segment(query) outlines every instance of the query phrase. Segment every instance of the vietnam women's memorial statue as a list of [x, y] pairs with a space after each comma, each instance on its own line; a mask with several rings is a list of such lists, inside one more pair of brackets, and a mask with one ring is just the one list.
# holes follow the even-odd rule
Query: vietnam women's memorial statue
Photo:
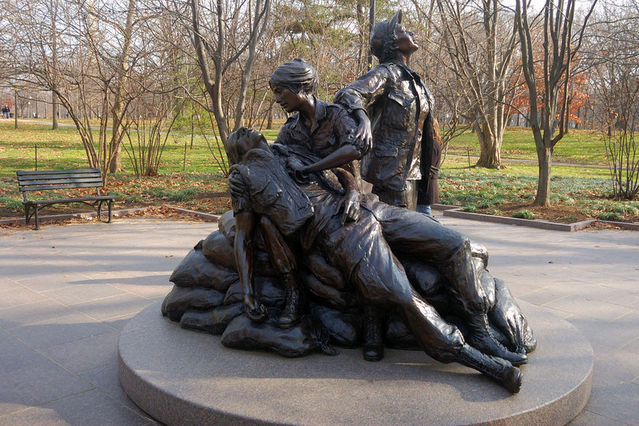
[[[222, 333], [222, 343], [234, 348], [271, 350], [286, 356], [300, 356], [317, 350], [333, 354], [332, 344], [349, 347], [359, 345], [364, 307], [371, 304], [385, 311], [387, 323], [384, 340], [392, 347], [420, 347], [442, 363], [456, 361], [478, 370], [513, 392], [520, 391], [522, 373], [514, 366], [525, 363], [536, 342], [521, 311], [501, 280], [494, 279], [486, 270], [488, 258], [486, 250], [423, 214], [379, 202], [377, 196], [360, 194], [354, 175], [345, 169], [328, 169], [348, 165], [363, 152], [354, 145], [352, 121], [343, 108], [317, 100], [314, 95], [317, 77], [312, 67], [300, 59], [278, 67], [270, 82], [279, 102], [295, 115], [283, 126], [275, 146], [269, 147], [261, 134], [244, 128], [230, 135], [226, 148], [232, 167], [229, 179], [234, 209], [223, 218], [220, 229], [198, 244], [170, 278], [176, 285], [163, 304], [163, 314], [187, 327]], [[354, 199], [357, 217], [347, 217]], [[325, 139], [339, 135], [330, 145]]]
[[[377, 195], [360, 193], [358, 161], [371, 154], [371, 139], [358, 137], [358, 122], [345, 107], [316, 99], [317, 73], [307, 62], [297, 59], [279, 66], [269, 81], [277, 101], [291, 116], [271, 146], [259, 132], [244, 128], [232, 133], [225, 146], [230, 163], [229, 187], [234, 208], [219, 219], [218, 229], [197, 243], [169, 278], [175, 285], [161, 305], [162, 314], [182, 327], [221, 336], [222, 350], [200, 342], [187, 350], [173, 341], [183, 339], [180, 328], [164, 328], [172, 336], [164, 347], [180, 355], [165, 360], [216, 378], [211, 390], [192, 383], [194, 372], [175, 385], [175, 392], [161, 392], [156, 375], [150, 379], [153, 397], [179, 401], [174, 412], [186, 413], [199, 423], [239, 419], [282, 423], [339, 423], [373, 419], [384, 424], [391, 421], [460, 423], [500, 419], [496, 413], [485, 417], [464, 417], [464, 410], [455, 408], [456, 415], [443, 420], [440, 412], [452, 403], [445, 394], [457, 395], [464, 406], [481, 411], [463, 397], [465, 391], [499, 409], [501, 396], [485, 396], [488, 388], [500, 389], [461, 365], [472, 368], [513, 394], [521, 390], [524, 375], [521, 368], [538, 344], [526, 318], [503, 281], [489, 274], [487, 249], [424, 214], [382, 202]], [[372, 328], [390, 351], [376, 364], [363, 361], [353, 349], [365, 343]], [[119, 375], [128, 394], [145, 409], [155, 404], [134, 383], [140, 374], [127, 367]], [[178, 395], [191, 385], [200, 390], [188, 403]], [[175, 414], [167, 422], [189, 423]], [[448, 373], [439, 365], [460, 365]], [[450, 383], [462, 383], [460, 391], [451, 391]], [[522, 400], [521, 412], [531, 411]], [[366, 312], [375, 309], [374, 322]], [[413, 378], [428, 373], [429, 380]], [[315, 353], [339, 356], [319, 358]], [[185, 358], [195, 359], [186, 367]], [[507, 407], [518, 407], [508, 399]], [[396, 404], [398, 412], [387, 411]]]

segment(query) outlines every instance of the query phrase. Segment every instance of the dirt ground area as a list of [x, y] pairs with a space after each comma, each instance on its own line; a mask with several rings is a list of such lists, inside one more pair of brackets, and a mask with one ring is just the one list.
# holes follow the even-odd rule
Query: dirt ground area
[[[500, 205], [497, 207], [501, 212], [500, 216], [512, 217], [514, 213], [523, 210], [527, 210], [533, 213], [536, 219], [540, 219], [552, 222], [563, 223], [572, 223], [590, 219], [592, 218], [580, 211], [584, 207], [575, 205], [552, 205], [549, 207], [545, 207], [533, 206], [528, 203], [513, 203]], [[485, 213], [482, 211], [477, 211], [480, 213]]]

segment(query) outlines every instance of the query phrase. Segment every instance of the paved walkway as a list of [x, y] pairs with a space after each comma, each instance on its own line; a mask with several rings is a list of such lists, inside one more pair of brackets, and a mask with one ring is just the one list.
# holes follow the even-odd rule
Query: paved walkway
[[[170, 288], [168, 275], [191, 247], [215, 228], [216, 224], [136, 219], [117, 219], [111, 224], [96, 223], [61, 226], [45, 224], [40, 231], [0, 230], [0, 425], [62, 424], [85, 425], [134, 425], [154, 422], [133, 405], [119, 387], [117, 376], [117, 337], [127, 320], [149, 304], [163, 298]], [[491, 253], [490, 271], [505, 280], [516, 297], [544, 307], [573, 323], [591, 342], [596, 356], [593, 391], [589, 404], [573, 424], [637, 424], [639, 420], [639, 232], [607, 230], [567, 233], [443, 218], [444, 223], [485, 244]]]

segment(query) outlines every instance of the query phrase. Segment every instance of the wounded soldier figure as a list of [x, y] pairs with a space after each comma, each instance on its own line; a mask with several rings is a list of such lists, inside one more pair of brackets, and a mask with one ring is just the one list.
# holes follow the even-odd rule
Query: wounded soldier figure
[[[300, 174], [301, 169], [322, 160], [301, 145], [268, 145], [261, 133], [248, 129], [240, 129], [229, 136], [225, 147], [232, 166], [229, 178], [235, 221], [233, 248], [245, 314], [256, 324], [266, 320], [268, 313], [258, 296], [260, 292], [254, 279], [254, 248], [258, 232], [272, 264], [284, 282], [286, 296], [274, 322], [284, 329], [291, 327], [305, 315], [303, 303], [308, 291], [296, 272], [303, 255], [312, 251], [320, 254], [331, 267], [339, 271], [345, 282], [340, 290], [351, 293], [361, 306], [372, 305], [384, 312], [399, 314], [422, 349], [437, 361], [460, 363], [481, 372], [514, 393], [521, 387], [522, 373], [516, 366], [527, 362], [526, 353], [533, 351], [536, 343], [525, 318], [502, 281], [491, 277], [486, 270], [488, 255], [482, 247], [470, 243], [469, 239], [419, 213], [381, 203], [376, 195], [359, 193], [357, 182], [350, 172], [340, 168]], [[437, 286], [420, 281], [419, 275], [410, 272], [425, 263], [434, 266], [442, 278]]]

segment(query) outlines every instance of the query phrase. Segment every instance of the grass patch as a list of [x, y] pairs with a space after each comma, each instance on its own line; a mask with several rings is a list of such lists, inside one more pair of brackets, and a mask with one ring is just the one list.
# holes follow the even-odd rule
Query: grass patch
[[[34, 170], [36, 161], [36, 148], [37, 144], [37, 164], [39, 169], [51, 169], [56, 170], [80, 168], [88, 167], [86, 155], [80, 139], [74, 127], [61, 127], [53, 132], [49, 126], [38, 124], [20, 124], [19, 128], [15, 129], [7, 123], [0, 123], [0, 176], [15, 176], [15, 170]], [[195, 135], [192, 148], [190, 134], [180, 131], [176, 131], [171, 133], [163, 152], [159, 170], [159, 174], [180, 173], [210, 173], [219, 172], [219, 168], [213, 158], [209, 147], [204, 137]], [[133, 168], [131, 162], [127, 154], [123, 152], [122, 160], [124, 173], [133, 173]], [[272, 138], [276, 136], [277, 130], [270, 130], [265, 132], [267, 136]], [[217, 155], [219, 146], [215, 145], [211, 147]], [[129, 148], [126, 139], [122, 142], [124, 147]], [[209, 137], [209, 143], [215, 143], [215, 138]], [[94, 133], [97, 141], [97, 132]]]
[[15, 197], [4, 196], [0, 196], [0, 206], [1, 206], [7, 209], [14, 210], [21, 210], [25, 207], [23, 207], [23, 202], [19, 199], [13, 198]]
[[536, 215], [532, 212], [530, 210], [522, 209], [512, 214], [512, 217], [516, 218], [527, 219], [533, 220], [536, 219]]
[[[538, 208], [533, 211], [530, 206], [534, 200], [537, 188], [536, 165], [519, 165], [516, 171], [510, 168], [500, 170], [450, 167], [450, 164], [445, 164], [440, 174], [440, 191], [442, 204], [461, 206], [464, 211], [527, 218], [531, 218], [529, 213], [537, 218], [544, 218], [543, 208]], [[611, 182], [605, 174], [601, 177], [576, 177], [571, 173], [561, 173], [572, 168], [564, 168], [554, 168], [554, 174], [551, 180], [551, 208], [547, 211], [562, 210], [548, 219], [569, 223], [590, 218], [617, 217], [613, 220], [639, 221], [639, 201], [616, 201], [611, 198], [612, 190]]]
[[[605, 149], [601, 133], [589, 130], [571, 130], [556, 146], [553, 153], [553, 161], [580, 164], [589, 164], [606, 165]], [[536, 150], [532, 133], [529, 128], [515, 127], [508, 127], [505, 133], [502, 145], [502, 158], [507, 159], [529, 159], [536, 160]], [[476, 134], [469, 131], [450, 141], [448, 149], [449, 154], [466, 157], [469, 152], [476, 162], [479, 155], [479, 145]]]
[[603, 212], [598, 215], [598, 219], [604, 220], [615, 221], [622, 221], [624, 216], [620, 214], [615, 212]]

